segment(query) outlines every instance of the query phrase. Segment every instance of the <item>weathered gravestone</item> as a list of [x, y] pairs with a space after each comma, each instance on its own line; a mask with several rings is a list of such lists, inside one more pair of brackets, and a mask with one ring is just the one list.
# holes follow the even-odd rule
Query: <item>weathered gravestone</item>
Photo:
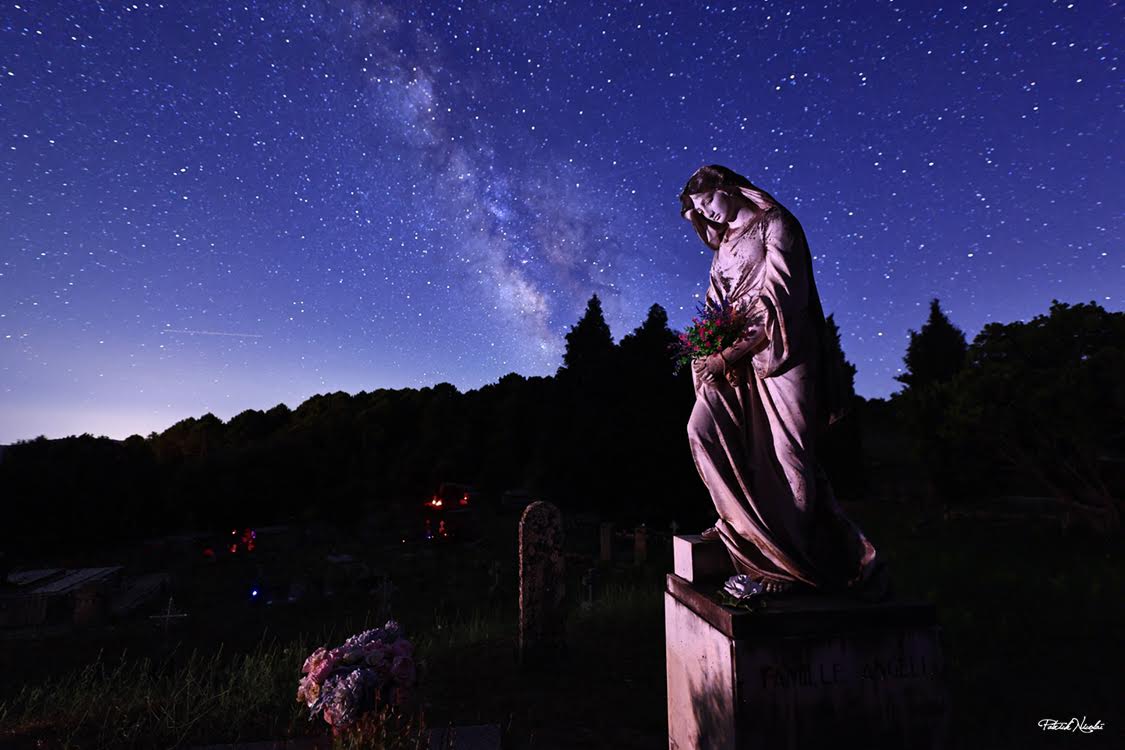
[[613, 544], [613, 524], [610, 522], [602, 522], [600, 525], [600, 534], [599, 538], [600, 544], [600, 560], [603, 562], [612, 562], [613, 558], [613, 554], [612, 550]]
[[647, 527], [643, 525], [636, 527], [634, 535], [634, 563], [637, 565], [643, 565], [647, 559]]
[[563, 603], [565, 591], [565, 572], [563, 550], [563, 528], [560, 510], [551, 503], [536, 500], [523, 511], [519, 527], [519, 607], [518, 651], [520, 663], [529, 666], [552, 660], [565, 649]]
[[582, 600], [579, 608], [585, 611], [592, 609], [600, 582], [601, 576], [597, 567], [591, 567], [586, 570], [581, 579], [582, 593]]
[[946, 746], [949, 707], [940, 633], [933, 604], [902, 601], [865, 602], [848, 595], [764, 595], [765, 608], [752, 612], [722, 605], [716, 592], [734, 571], [721, 542], [686, 535], [674, 539], [675, 573], [666, 577], [665, 615], [669, 750], [704, 748], [738, 750], [849, 747], [937, 750]]

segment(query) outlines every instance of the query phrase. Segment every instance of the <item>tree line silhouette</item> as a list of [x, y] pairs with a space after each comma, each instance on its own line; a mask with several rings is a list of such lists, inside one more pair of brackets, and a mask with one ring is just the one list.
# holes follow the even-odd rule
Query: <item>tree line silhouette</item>
[[[210, 413], [178, 422], [162, 432], [118, 441], [86, 434], [52, 441], [42, 437], [8, 446], [0, 463], [0, 495], [4, 508], [0, 545], [12, 559], [35, 557], [66, 546], [110, 543], [185, 530], [227, 529], [236, 525], [319, 519], [347, 524], [362, 509], [398, 498], [425, 498], [440, 481], [469, 481], [494, 499], [505, 489], [523, 488], [573, 511], [593, 511], [605, 518], [654, 526], [677, 520], [684, 529], [711, 523], [715, 510], [691, 460], [684, 431], [694, 400], [689, 370], [675, 373], [670, 348], [677, 338], [662, 307], [652, 305], [642, 324], [615, 344], [596, 295], [567, 335], [563, 364], [553, 377], [505, 375], [496, 383], [463, 393], [447, 382], [424, 388], [316, 394], [291, 411], [284, 403], [266, 411], [246, 410], [225, 423]], [[854, 408], [825, 434], [821, 458], [838, 495], [847, 501], [884, 497], [896, 491], [948, 505], [969, 504], [1004, 494], [1048, 495], [1067, 505], [1102, 533], [1120, 530], [1125, 402], [1125, 313], [1108, 312], [1096, 304], [1052, 304], [1049, 313], [1027, 322], [989, 323], [970, 345], [933, 299], [928, 321], [909, 336], [902, 390], [888, 399], [864, 399], [854, 394], [855, 366], [846, 360], [832, 315], [828, 320], [836, 367], [842, 368]]]

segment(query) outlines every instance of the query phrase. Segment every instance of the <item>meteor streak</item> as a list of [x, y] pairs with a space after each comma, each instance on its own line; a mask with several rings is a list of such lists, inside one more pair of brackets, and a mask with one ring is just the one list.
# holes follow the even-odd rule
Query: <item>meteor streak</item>
[[261, 338], [262, 334], [252, 334], [232, 332], [205, 331], [201, 330], [176, 329], [163, 329], [160, 333], [179, 333], [205, 335], [213, 335], [252, 338]]

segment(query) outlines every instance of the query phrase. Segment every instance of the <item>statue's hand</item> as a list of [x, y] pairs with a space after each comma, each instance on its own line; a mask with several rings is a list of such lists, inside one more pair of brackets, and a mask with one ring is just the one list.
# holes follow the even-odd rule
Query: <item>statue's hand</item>
[[700, 382], [709, 383], [713, 382], [707, 372], [703, 358], [692, 360], [691, 366], [697, 378]]
[[711, 384], [716, 384], [724, 375], [725, 369], [725, 365], [720, 354], [714, 354], [694, 360], [692, 365], [700, 379]]

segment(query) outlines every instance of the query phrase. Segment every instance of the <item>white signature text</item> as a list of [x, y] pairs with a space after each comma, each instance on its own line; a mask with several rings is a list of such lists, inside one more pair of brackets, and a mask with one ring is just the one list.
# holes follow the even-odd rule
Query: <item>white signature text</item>
[[1086, 723], [1085, 715], [1081, 720], [1073, 718], [1068, 721], [1064, 721], [1051, 719], [1043, 719], [1039, 721], [1038, 726], [1045, 731], [1079, 731], [1085, 733], [1091, 733], [1095, 731], [1104, 729], [1104, 725], [1102, 721], [1098, 720], [1092, 725]]

